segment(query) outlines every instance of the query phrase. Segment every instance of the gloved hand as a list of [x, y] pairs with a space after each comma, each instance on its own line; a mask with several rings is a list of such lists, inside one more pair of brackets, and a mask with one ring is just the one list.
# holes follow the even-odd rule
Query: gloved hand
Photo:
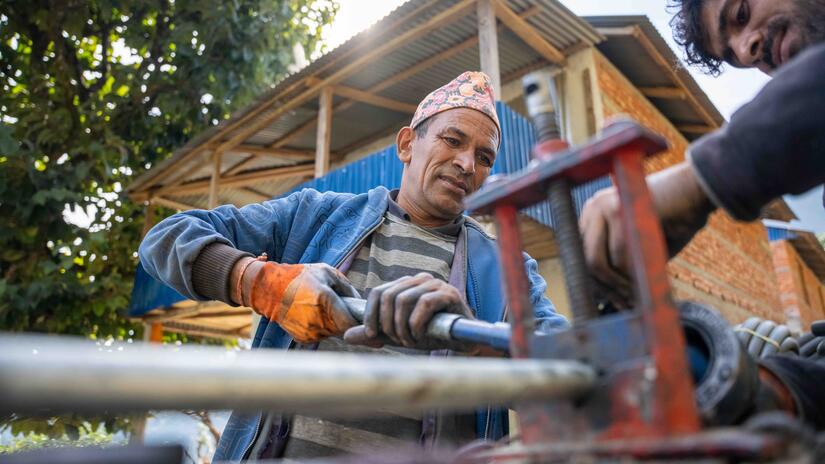
[[737, 336], [750, 355], [756, 359], [760, 359], [773, 354], [791, 353], [795, 354], [799, 354], [799, 344], [793, 336], [787, 326], [768, 320], [762, 319], [755, 317], [751, 317], [744, 322], [734, 327]]
[[243, 278], [247, 282], [251, 280], [251, 285], [245, 285], [243, 301], [247, 302], [257, 312], [268, 319], [277, 323], [299, 343], [314, 343], [331, 336], [340, 336], [349, 328], [356, 325], [357, 321], [351, 316], [341, 297], [359, 297], [358, 292], [341, 272], [326, 264], [280, 264], [272, 262], [265, 262], [252, 266], [244, 273]]
[[825, 320], [821, 320], [813, 323], [811, 328], [811, 332], [805, 333], [799, 338], [799, 343], [800, 347], [799, 352], [801, 356], [813, 359], [821, 359], [825, 358]]

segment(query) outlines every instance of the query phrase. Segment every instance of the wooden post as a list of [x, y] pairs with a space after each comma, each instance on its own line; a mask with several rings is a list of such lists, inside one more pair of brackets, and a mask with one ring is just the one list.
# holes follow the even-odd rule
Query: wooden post
[[315, 170], [315, 178], [319, 178], [323, 176], [328, 172], [330, 164], [330, 154], [331, 134], [332, 112], [333, 90], [332, 86], [326, 86], [321, 89], [319, 100], [319, 108], [317, 128]]
[[221, 172], [222, 158], [222, 151], [217, 151], [213, 153], [213, 171], [210, 183], [209, 191], [208, 208], [212, 209], [217, 207], [219, 202], [218, 197], [219, 184]]
[[497, 35], [496, 18], [492, 2], [494, 0], [477, 0], [477, 17], [479, 41], [479, 51], [481, 71], [485, 73], [490, 77], [495, 97], [501, 99], [501, 81]]
[[155, 218], [156, 208], [150, 199], [147, 203], [145, 209], [145, 215], [144, 226], [142, 232], [141, 237], [145, 237], [149, 230], [153, 227]]

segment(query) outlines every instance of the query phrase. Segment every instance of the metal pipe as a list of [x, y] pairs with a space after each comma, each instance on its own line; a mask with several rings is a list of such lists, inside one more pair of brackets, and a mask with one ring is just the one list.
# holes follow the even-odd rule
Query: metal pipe
[[275, 410], [290, 413], [337, 415], [365, 414], [383, 409], [418, 411], [425, 409], [469, 409], [482, 405], [576, 397], [585, 393], [594, 384], [595, 374], [591, 367], [574, 361], [473, 358], [389, 357], [343, 353], [314, 353], [267, 350], [233, 351], [218, 347], [167, 346], [130, 344], [115, 349], [95, 346], [92, 341], [63, 337], [0, 335], [0, 413], [108, 412], [153, 409], [206, 409]]
[[[439, 348], [470, 348], [466, 346], [456, 346], [456, 344], [471, 345], [484, 345], [505, 353], [509, 351], [510, 337], [510, 325], [505, 323], [491, 323], [484, 321], [469, 319], [453, 313], [438, 313], [431, 319], [426, 331], [426, 337], [437, 341], [448, 342], [440, 344]], [[355, 298], [343, 297], [344, 301], [350, 314], [359, 322], [363, 322], [366, 300]]]

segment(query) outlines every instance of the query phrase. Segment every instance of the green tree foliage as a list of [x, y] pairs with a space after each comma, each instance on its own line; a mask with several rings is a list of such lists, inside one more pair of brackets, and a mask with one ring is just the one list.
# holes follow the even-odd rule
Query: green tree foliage
[[[115, 444], [116, 442], [114, 434], [106, 430], [107, 424], [99, 422], [92, 422], [79, 420], [77, 425], [56, 419], [34, 421], [21, 421], [5, 428], [9, 428], [14, 437], [6, 444], [0, 444], [0, 455], [42, 448], [51, 448], [71, 446], [101, 446]], [[115, 428], [114, 424], [108, 424], [110, 430]], [[0, 426], [0, 431], [4, 431], [4, 426]]]
[[[338, 6], [331, 0], [0, 0], [0, 198], [0, 330], [23, 330], [119, 337], [129, 328], [121, 314], [128, 304], [143, 220], [143, 206], [129, 201], [121, 192], [134, 177], [165, 158], [194, 135], [224, 118], [283, 77], [292, 61], [296, 43], [313, 52], [319, 49], [319, 29], [330, 22]], [[85, 228], [65, 219], [67, 210], [90, 213], [94, 219]]]

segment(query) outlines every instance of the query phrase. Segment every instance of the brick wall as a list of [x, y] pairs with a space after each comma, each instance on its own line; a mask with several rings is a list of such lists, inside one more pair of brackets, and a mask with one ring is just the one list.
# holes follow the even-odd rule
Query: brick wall
[[[747, 224], [735, 222], [723, 212], [717, 212], [710, 218], [708, 226], [668, 265], [676, 299], [690, 299], [708, 304], [720, 310], [730, 322], [737, 323], [752, 315], [784, 321], [785, 317], [778, 297], [779, 293], [769, 244], [764, 226], [758, 222]], [[645, 162], [650, 173], [683, 161], [688, 142], [662, 114], [601, 54], [595, 53], [596, 78], [605, 118], [624, 112], [649, 128], [667, 138], [671, 149]]]
[[811, 322], [818, 320], [825, 319], [825, 287], [801, 258], [791, 243], [785, 240], [778, 240], [770, 244], [773, 254], [773, 259], [778, 285], [781, 305], [786, 314], [798, 314], [804, 328], [808, 329]]

